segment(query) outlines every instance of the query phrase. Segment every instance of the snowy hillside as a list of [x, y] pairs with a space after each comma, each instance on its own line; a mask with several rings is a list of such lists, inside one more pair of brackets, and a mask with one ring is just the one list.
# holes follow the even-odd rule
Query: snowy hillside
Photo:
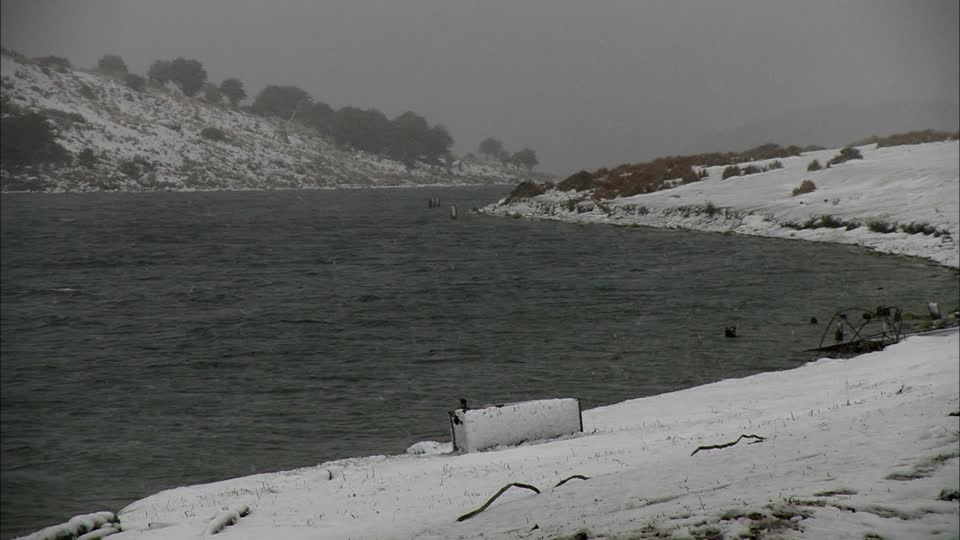
[[[57, 124], [58, 142], [75, 156], [72, 166], [51, 170], [38, 170], [16, 175], [3, 171], [3, 190], [47, 190], [52, 191], [194, 189], [253, 189], [444, 184], [452, 185], [516, 183], [528, 175], [523, 171], [494, 164], [454, 162], [445, 167], [420, 164], [411, 170], [398, 162], [366, 153], [340, 149], [305, 126], [257, 116], [226, 107], [179, 95], [175, 91], [148, 87], [139, 93], [116, 79], [81, 71], [48, 69], [4, 54], [0, 66], [3, 98], [11, 107], [39, 112]], [[95, 158], [83, 166], [76, 157], [88, 148]], [[218, 129], [225, 140], [214, 140]]]
[[[960, 142], [952, 141], [878, 148], [873, 145], [858, 147], [863, 157], [810, 172], [807, 167], [814, 159], [823, 165], [840, 151], [836, 149], [807, 152], [799, 156], [778, 159], [784, 168], [723, 179], [724, 165], [704, 168], [710, 175], [703, 180], [652, 193], [599, 201], [592, 200], [592, 191], [559, 191], [553, 188], [540, 195], [504, 200], [480, 210], [489, 214], [577, 222], [699, 230], [861, 245], [883, 252], [923, 257], [955, 268], [960, 264]], [[811, 180], [816, 189], [810, 193], [792, 194], [804, 180]], [[751, 163], [763, 167], [773, 163], [774, 159]]]

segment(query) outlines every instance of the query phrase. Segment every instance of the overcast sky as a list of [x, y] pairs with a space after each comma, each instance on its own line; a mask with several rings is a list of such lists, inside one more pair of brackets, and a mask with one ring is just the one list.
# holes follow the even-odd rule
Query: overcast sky
[[[294, 84], [333, 106], [378, 107], [390, 117], [411, 109], [449, 128], [460, 152], [473, 150], [484, 136], [498, 136], [511, 151], [528, 145], [536, 150], [545, 169], [560, 173], [712, 147], [733, 150], [752, 136], [787, 142], [790, 120], [864, 107], [875, 112], [929, 103], [948, 127], [955, 126], [960, 79], [958, 1], [728, 0], [709, 1], [569, 0], [115, 0], [2, 0], [2, 44], [31, 56], [50, 54], [68, 57], [75, 65], [93, 66], [104, 53], [120, 54], [132, 70], [143, 74], [154, 59], [182, 56], [199, 59], [215, 82], [234, 75], [244, 81], [251, 95], [267, 84]], [[854, 114], [840, 127], [820, 123], [812, 136], [865, 135]]]

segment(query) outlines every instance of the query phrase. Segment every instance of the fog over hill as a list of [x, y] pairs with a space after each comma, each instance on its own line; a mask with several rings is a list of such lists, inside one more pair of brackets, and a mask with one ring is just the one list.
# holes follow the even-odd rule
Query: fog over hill
[[[153, 60], [181, 56], [200, 59], [213, 80], [240, 76], [252, 96], [269, 84], [293, 84], [332, 106], [376, 107], [391, 117], [412, 109], [453, 132], [458, 153], [473, 152], [485, 137], [500, 137], [509, 148], [536, 148], [543, 169], [560, 175], [663, 155], [701, 152], [712, 147], [733, 150], [762, 142], [832, 145], [871, 135], [923, 128], [953, 129], [957, 126], [928, 124], [929, 115], [919, 110], [917, 121], [901, 122], [899, 107], [921, 102], [946, 102], [956, 108], [960, 91], [960, 12], [956, 1], [854, 0], [763, 1], [751, 0], [642, 2], [609, 0], [597, 3], [574, 0], [469, 1], [427, 0], [332, 0], [309, 2], [96, 0], [80, 3], [61, 0], [6, 0], [1, 5], [3, 44], [32, 57], [53, 54], [67, 57], [77, 66], [91, 67], [103, 54], [120, 54], [134, 72], [144, 73]], [[804, 128], [805, 111], [838, 111], [815, 129]], [[847, 106], [882, 109], [880, 116], [842, 112]], [[730, 132], [743, 140], [722, 140]]]

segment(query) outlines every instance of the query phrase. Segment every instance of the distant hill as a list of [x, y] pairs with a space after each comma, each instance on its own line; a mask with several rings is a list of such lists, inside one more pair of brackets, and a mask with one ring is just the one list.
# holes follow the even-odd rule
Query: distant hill
[[489, 161], [452, 159], [440, 164], [415, 163], [410, 167], [383, 157], [334, 145], [314, 130], [302, 124], [258, 116], [234, 108], [184, 96], [171, 89], [148, 86], [139, 91], [112, 77], [58, 66], [42, 66], [21, 57], [3, 53], [1, 65], [4, 137], [18, 138], [7, 119], [34, 111], [44, 116], [56, 132], [56, 142], [68, 151], [64, 165], [27, 168], [9, 167], [12, 155], [1, 156], [0, 188], [5, 191], [86, 191], [105, 190], [144, 191], [155, 190], [264, 189], [491, 184], [508, 184], [543, 175]]
[[693, 146], [703, 151], [723, 151], [732, 148], [745, 148], [773, 141], [783, 144], [804, 146], [814, 144], [826, 147], [838, 147], [876, 135], [924, 129], [956, 131], [960, 125], [960, 105], [945, 101], [919, 101], [874, 105], [840, 105], [780, 114], [761, 121], [753, 122], [731, 129], [711, 133], [701, 138], [701, 143]]

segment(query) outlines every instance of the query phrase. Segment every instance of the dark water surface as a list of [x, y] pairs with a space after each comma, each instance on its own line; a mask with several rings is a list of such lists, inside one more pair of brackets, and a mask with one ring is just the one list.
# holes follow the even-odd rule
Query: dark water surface
[[[825, 322], [840, 307], [894, 304], [922, 314], [928, 298], [952, 306], [958, 296], [957, 272], [914, 260], [875, 256], [850, 247], [720, 235], [526, 221], [470, 215], [463, 210], [496, 200], [503, 187], [346, 191], [120, 194], [2, 195], [2, 536], [54, 524], [80, 512], [119, 509], [131, 501], [169, 487], [314, 464], [340, 457], [399, 452], [420, 439], [448, 440], [446, 413], [462, 396], [475, 403], [577, 395], [589, 407], [758, 372], [794, 367], [811, 356], [799, 351], [816, 345], [824, 328], [807, 323], [812, 315]], [[431, 195], [460, 206], [461, 219], [450, 221], [447, 209], [427, 209]], [[733, 341], [722, 337], [725, 324], [738, 324], [742, 337]]]

